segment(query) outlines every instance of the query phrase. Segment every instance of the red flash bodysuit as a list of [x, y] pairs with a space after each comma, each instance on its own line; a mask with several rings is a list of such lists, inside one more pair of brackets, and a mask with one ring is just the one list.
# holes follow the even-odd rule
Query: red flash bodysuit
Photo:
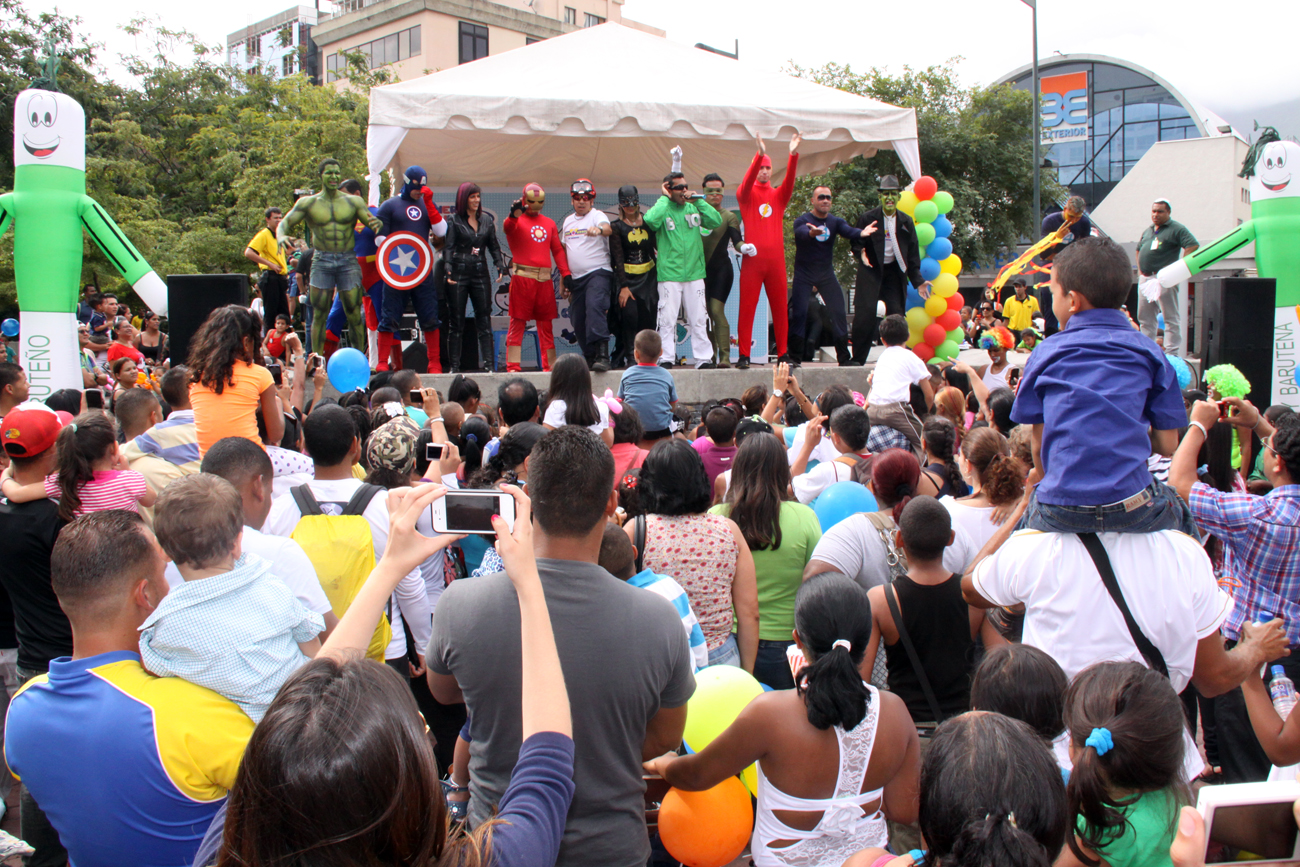
[[[513, 275], [509, 287], [509, 325], [506, 341], [507, 347], [521, 346], [528, 319], [536, 320], [539, 338], [540, 364], [543, 370], [549, 370], [548, 353], [554, 350], [553, 320], [558, 316], [554, 287], [549, 277], [552, 255], [563, 276], [571, 273], [555, 222], [542, 214], [533, 215], [526, 210], [520, 217], [508, 216], [502, 223], [514, 265], [544, 269], [548, 275], [545, 280], [521, 275]], [[518, 362], [509, 362], [506, 369], [514, 373], [521, 369]]]
[[737, 191], [737, 198], [744, 229], [744, 241], [756, 245], [757, 255], [743, 258], [740, 279], [740, 307], [737, 338], [739, 354], [748, 357], [751, 353], [751, 335], [760, 287], [765, 289], [775, 333], [778, 357], [787, 355], [787, 281], [783, 227], [784, 213], [793, 192], [798, 154], [790, 154], [784, 179], [779, 188], [755, 182], [763, 155], [759, 152], [754, 158]]

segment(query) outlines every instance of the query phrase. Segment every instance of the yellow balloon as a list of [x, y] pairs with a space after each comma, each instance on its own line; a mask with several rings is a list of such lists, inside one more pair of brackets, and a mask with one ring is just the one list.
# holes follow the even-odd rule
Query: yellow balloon
[[943, 272], [931, 282], [932, 292], [944, 298], [948, 298], [959, 291], [959, 286], [957, 278], [951, 273]]
[[915, 209], [920, 200], [912, 190], [906, 190], [901, 195], [897, 204], [898, 209], [910, 216], [912, 216]]
[[926, 301], [924, 307], [925, 312], [935, 319], [947, 310], [947, 303], [945, 298], [936, 294], [932, 294]]
[[959, 256], [953, 254], [940, 262], [941, 272], [955, 276], [960, 275], [963, 265], [962, 261]]
[[757, 764], [755, 763], [748, 767], [739, 775], [742, 782], [751, 795], [757, 797]]
[[923, 337], [920, 333], [914, 332], [910, 332], [910, 335], [906, 345], [909, 349], [919, 344], [923, 341]]
[[924, 308], [918, 307], [914, 307], [906, 311], [905, 317], [909, 325], [910, 330], [922, 329], [930, 323], [931, 318]]

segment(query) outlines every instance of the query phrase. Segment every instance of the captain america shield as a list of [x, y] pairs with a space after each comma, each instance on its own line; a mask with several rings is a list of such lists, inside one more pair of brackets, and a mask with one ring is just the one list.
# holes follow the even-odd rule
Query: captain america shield
[[433, 254], [427, 240], [412, 232], [400, 231], [387, 236], [377, 251], [376, 265], [382, 279], [390, 287], [401, 290], [409, 289], [422, 283], [430, 273], [433, 261]]

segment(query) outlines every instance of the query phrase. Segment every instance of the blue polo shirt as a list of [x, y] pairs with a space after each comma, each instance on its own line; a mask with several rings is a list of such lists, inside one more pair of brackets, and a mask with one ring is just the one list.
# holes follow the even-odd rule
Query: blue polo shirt
[[1024, 370], [1011, 415], [1016, 424], [1043, 424], [1042, 457], [1046, 477], [1036, 490], [1040, 503], [1071, 506], [1105, 505], [1120, 502], [1153, 484], [1146, 462], [1152, 451], [1147, 428], [1165, 430], [1183, 428], [1188, 422], [1175, 371], [1159, 347], [1133, 327], [1124, 313], [1116, 309], [1089, 309], [1073, 315], [1064, 330], [1042, 342], [1032, 354]]
[[216, 693], [175, 677], [154, 677], [142, 667], [137, 653], [122, 650], [76, 660], [67, 657], [51, 660], [49, 673], [32, 679], [12, 698], [4, 734], [5, 755], [15, 776], [22, 780], [56, 829], [74, 867], [178, 867], [191, 864], [202, 839], [232, 784], [254, 724], [239, 708]]
[[641, 419], [644, 430], [649, 432], [667, 430], [672, 420], [672, 405], [677, 399], [672, 373], [656, 364], [648, 365], [639, 363], [623, 372], [617, 396], [636, 410]]

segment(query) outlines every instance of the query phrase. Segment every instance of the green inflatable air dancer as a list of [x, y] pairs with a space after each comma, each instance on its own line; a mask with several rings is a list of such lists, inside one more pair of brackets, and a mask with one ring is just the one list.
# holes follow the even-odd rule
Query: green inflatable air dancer
[[1266, 126], [1248, 153], [1240, 176], [1249, 178], [1251, 201], [1251, 219], [1191, 255], [1160, 270], [1157, 276], [1162, 287], [1171, 287], [1254, 241], [1258, 276], [1276, 279], [1276, 306], [1272, 323], [1257, 323], [1260, 328], [1273, 328], [1272, 400], [1300, 411], [1300, 391], [1296, 379], [1297, 344], [1300, 339], [1300, 174], [1300, 145], [1281, 139], [1273, 128]]
[[104, 209], [86, 193], [84, 109], [68, 95], [35, 87], [21, 92], [15, 102], [14, 143], [14, 190], [0, 195], [0, 236], [14, 223], [14, 261], [21, 326], [20, 362], [27, 372], [33, 398], [43, 398], [61, 388], [82, 389], [75, 315], [83, 260], [83, 231], [87, 233], [148, 307], [162, 315], [167, 313], [167, 287]]

